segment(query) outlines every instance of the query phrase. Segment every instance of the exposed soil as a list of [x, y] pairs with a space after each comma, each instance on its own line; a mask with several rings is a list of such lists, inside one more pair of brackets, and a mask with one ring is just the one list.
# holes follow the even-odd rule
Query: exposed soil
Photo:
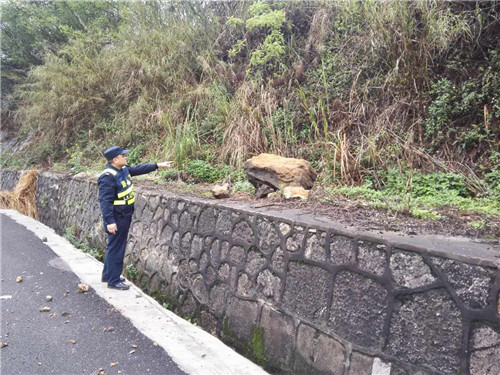
[[[423, 234], [437, 234], [447, 236], [459, 236], [471, 238], [490, 243], [500, 244], [500, 218], [489, 215], [464, 212], [451, 207], [444, 207], [434, 209], [445, 218], [437, 220], [427, 220], [416, 218], [407, 213], [393, 213], [380, 209], [369, 208], [366, 203], [340, 196], [333, 197], [329, 196], [331, 203], [324, 202], [326, 195], [321, 189], [312, 188], [309, 200], [287, 200], [279, 196], [258, 199], [251, 194], [240, 192], [232, 194], [230, 198], [218, 200], [222, 204], [226, 201], [246, 202], [256, 207], [268, 207], [273, 210], [280, 209], [299, 209], [305, 212], [328, 217], [334, 221], [366, 231], [395, 231], [410, 235]], [[212, 185], [208, 184], [189, 185], [182, 183], [170, 183], [163, 185], [158, 185], [149, 181], [145, 181], [140, 184], [150, 189], [164, 189], [175, 193], [206, 198], [215, 201], [210, 192]], [[481, 228], [475, 228], [469, 224], [480, 221], [485, 222]]]

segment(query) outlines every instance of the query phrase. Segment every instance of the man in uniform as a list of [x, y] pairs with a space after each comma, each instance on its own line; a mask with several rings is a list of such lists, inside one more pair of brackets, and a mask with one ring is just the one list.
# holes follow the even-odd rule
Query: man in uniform
[[158, 169], [170, 168], [170, 162], [144, 164], [132, 167], [127, 165], [127, 159], [126, 155], [129, 151], [117, 146], [113, 146], [104, 151], [104, 155], [108, 163], [98, 179], [98, 187], [100, 207], [103, 216], [104, 228], [108, 235], [102, 280], [108, 283], [108, 288], [127, 290], [130, 286], [124, 283], [125, 279], [120, 276], [123, 269], [123, 262], [128, 234], [134, 210], [135, 195], [132, 182], [130, 177], [149, 173]]

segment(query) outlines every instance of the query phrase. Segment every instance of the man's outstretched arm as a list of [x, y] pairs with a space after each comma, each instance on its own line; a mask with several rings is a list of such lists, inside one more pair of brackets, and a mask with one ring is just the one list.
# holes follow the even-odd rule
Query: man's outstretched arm
[[163, 169], [170, 168], [171, 164], [171, 162], [163, 162], [159, 163], [155, 163], [143, 164], [135, 166], [129, 166], [128, 168], [131, 176], [135, 176], [149, 173], [158, 169]]

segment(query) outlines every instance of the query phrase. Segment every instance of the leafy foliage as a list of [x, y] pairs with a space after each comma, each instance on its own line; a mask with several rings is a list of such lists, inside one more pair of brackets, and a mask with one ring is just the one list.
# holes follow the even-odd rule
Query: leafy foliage
[[205, 161], [201, 160], [190, 160], [187, 165], [187, 172], [192, 176], [198, 179], [203, 182], [216, 182], [219, 178], [219, 171], [213, 167]]

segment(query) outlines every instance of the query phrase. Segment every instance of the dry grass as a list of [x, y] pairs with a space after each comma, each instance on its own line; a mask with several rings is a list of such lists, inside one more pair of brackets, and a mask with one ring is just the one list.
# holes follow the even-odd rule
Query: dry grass
[[36, 205], [36, 194], [37, 170], [31, 170], [22, 176], [13, 190], [7, 191], [0, 191], [0, 208], [14, 209], [25, 215], [38, 219], [38, 213]]

